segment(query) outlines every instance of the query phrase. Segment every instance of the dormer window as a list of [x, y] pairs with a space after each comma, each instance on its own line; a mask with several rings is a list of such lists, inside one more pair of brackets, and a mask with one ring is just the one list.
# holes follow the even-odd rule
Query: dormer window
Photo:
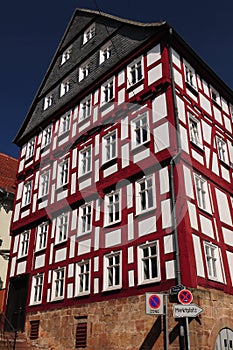
[[90, 64], [89, 62], [85, 62], [81, 67], [80, 65], [79, 72], [79, 81], [80, 81], [86, 78], [90, 73]]
[[72, 46], [68, 47], [63, 53], [61, 59], [61, 65], [62, 65], [67, 61], [70, 59], [72, 50]]
[[60, 88], [60, 97], [64, 96], [70, 89], [70, 82], [71, 81], [67, 80], [63, 82], [62, 81]]
[[103, 46], [100, 50], [100, 61], [99, 63], [101, 64], [111, 57], [112, 53], [112, 44], [108, 42], [107, 44]]
[[53, 103], [53, 96], [52, 94], [47, 96], [46, 96], [44, 100], [44, 110], [48, 109]]
[[87, 29], [84, 33], [83, 38], [83, 45], [93, 38], [95, 35], [95, 24], [94, 24], [89, 27]]

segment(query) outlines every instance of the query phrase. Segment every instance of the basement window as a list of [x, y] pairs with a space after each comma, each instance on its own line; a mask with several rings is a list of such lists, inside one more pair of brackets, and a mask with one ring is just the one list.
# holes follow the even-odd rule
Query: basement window
[[30, 321], [30, 327], [31, 325], [30, 334], [30, 339], [33, 340], [38, 338], [39, 336], [39, 328], [40, 320], [32, 320], [34, 321]]
[[79, 322], [76, 326], [76, 330], [75, 347], [76, 349], [85, 348], [87, 347], [87, 324], [86, 320], [79, 320]]

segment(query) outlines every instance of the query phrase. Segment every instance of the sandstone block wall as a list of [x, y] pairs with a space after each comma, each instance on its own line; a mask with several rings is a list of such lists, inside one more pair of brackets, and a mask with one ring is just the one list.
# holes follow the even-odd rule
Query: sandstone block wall
[[[30, 335], [30, 321], [35, 320], [40, 320], [39, 336], [38, 339], [31, 341], [32, 346], [37, 349], [58, 350], [71, 350], [75, 349], [75, 339], [77, 322], [87, 322], [87, 343], [86, 350], [164, 350], [164, 331], [165, 325], [163, 316], [156, 316], [146, 315], [145, 310], [145, 295], [137, 296], [117, 299], [95, 303], [85, 304], [64, 309], [58, 309], [41, 313], [28, 314], [26, 324], [26, 334], [29, 339]], [[233, 330], [233, 297], [220, 291], [201, 288], [192, 291], [194, 297], [193, 302], [197, 304], [205, 310], [196, 319], [189, 319], [190, 346], [192, 350], [214, 350], [215, 346], [216, 338], [220, 330], [227, 327]], [[168, 302], [168, 320], [169, 350], [180, 350], [180, 342], [179, 333], [180, 329], [178, 320], [173, 318], [173, 304]]]

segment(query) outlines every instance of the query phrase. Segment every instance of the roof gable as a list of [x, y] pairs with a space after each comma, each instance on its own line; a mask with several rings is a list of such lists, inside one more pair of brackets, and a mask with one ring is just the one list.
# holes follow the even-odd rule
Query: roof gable
[[[93, 85], [93, 80], [97, 80], [118, 64], [120, 60], [125, 57], [160, 30], [160, 27], [166, 22], [147, 24], [125, 20], [109, 15], [100, 13], [96, 11], [77, 9], [67, 27], [62, 39], [40, 87], [29, 110], [28, 114], [23, 122], [14, 142], [20, 146], [24, 144], [40, 126], [43, 126], [51, 115], [67, 104], [67, 102], [84, 91], [89, 86]], [[106, 64], [99, 66], [98, 61], [99, 49], [103, 43], [109, 40], [109, 35], [117, 51]], [[92, 66], [92, 71], [85, 81], [78, 82], [78, 68], [88, 57], [90, 57]], [[96, 28], [96, 36], [83, 46], [83, 32], [92, 22], [95, 22]], [[64, 78], [70, 79], [71, 88], [68, 94], [61, 99], [59, 96], [59, 87]], [[54, 105], [47, 110], [43, 110], [44, 97], [49, 93], [53, 93], [56, 100]], [[68, 46], [72, 44], [72, 57], [63, 65], [61, 65], [61, 55]]]

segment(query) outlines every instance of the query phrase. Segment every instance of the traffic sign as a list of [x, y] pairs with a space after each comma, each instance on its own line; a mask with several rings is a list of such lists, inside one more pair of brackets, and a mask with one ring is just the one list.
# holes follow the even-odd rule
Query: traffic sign
[[172, 287], [171, 286], [170, 293], [171, 294], [177, 294], [182, 290], [186, 288], [182, 285], [177, 285]]
[[164, 307], [163, 298], [163, 294], [151, 293], [146, 293], [146, 314], [153, 315], [158, 314], [156, 315], [160, 315], [164, 313]]
[[178, 300], [181, 304], [185, 305], [189, 305], [192, 301], [193, 300], [193, 296], [191, 292], [190, 291], [186, 289], [182, 289], [178, 294]]
[[191, 303], [191, 304], [184, 306], [186, 305], [182, 305], [178, 304], [173, 306], [173, 314], [174, 318], [192, 317], [196, 317], [197, 316], [202, 312], [204, 311], [203, 308], [200, 307], [194, 303]]

